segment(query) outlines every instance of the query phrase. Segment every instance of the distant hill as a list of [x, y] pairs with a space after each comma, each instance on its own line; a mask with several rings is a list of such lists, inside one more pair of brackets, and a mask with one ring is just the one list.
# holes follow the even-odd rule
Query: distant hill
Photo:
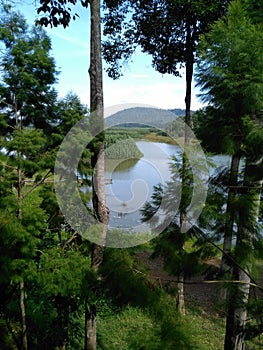
[[[171, 112], [176, 114], [178, 116], [184, 116], [185, 114], [185, 109], [169, 109], [170, 112], [171, 110]], [[191, 110], [191, 112], [190, 110], [191, 115], [196, 111]]]
[[135, 108], [130, 108], [123, 111], [118, 112], [111, 116], [105, 119], [105, 126], [109, 127], [110, 126], [117, 125], [121, 127], [136, 127], [151, 126], [164, 129], [173, 122], [176, 118], [178, 116], [184, 115], [184, 109], [176, 109], [168, 110], [153, 108], [137, 107]]

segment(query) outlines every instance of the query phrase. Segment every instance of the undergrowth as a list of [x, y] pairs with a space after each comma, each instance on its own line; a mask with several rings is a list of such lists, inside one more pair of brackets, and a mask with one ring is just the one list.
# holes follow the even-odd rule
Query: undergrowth
[[[125, 249], [118, 251], [107, 251], [105, 257], [108, 267], [102, 271], [106, 283], [103, 287], [105, 294], [105, 302], [98, 314], [97, 325], [97, 337], [98, 343], [97, 350], [214, 350], [224, 349], [225, 323], [224, 314], [212, 309], [208, 311], [200, 305], [187, 301], [186, 306], [186, 316], [181, 316], [177, 313], [175, 296], [151, 284], [151, 280], [145, 280], [146, 270], [138, 274], [138, 269], [142, 269]], [[253, 350], [263, 349], [263, 339], [256, 338], [246, 344], [246, 349]]]

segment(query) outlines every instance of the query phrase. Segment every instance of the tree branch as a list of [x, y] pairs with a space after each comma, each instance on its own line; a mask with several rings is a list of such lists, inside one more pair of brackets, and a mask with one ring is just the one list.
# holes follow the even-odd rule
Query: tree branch
[[46, 175], [33, 186], [27, 191], [23, 197], [26, 198], [31, 192], [45, 181], [51, 172], [51, 170], [49, 170]]
[[[172, 278], [164, 278], [160, 276], [150, 275], [149, 277], [153, 278], [153, 279], [165, 282], [169, 282], [182, 283], [186, 285], [205, 284], [222, 284], [226, 283], [233, 284], [249, 284], [249, 285], [257, 288], [263, 291], [263, 286], [261, 286], [257, 284], [252, 282], [248, 283], [247, 281], [233, 280], [210, 280], [190, 281], [185, 281], [187, 280], [182, 281], [177, 279]], [[149, 276], [145, 273], [137, 269], [133, 268], [133, 271], [146, 277], [148, 277]]]
[[263, 287], [260, 287], [253, 277], [242, 267], [240, 265], [229, 253], [227, 253], [221, 248], [208, 238], [206, 235], [198, 226], [194, 225], [193, 226], [194, 230], [195, 230], [206, 240], [222, 253], [236, 266], [247, 275], [255, 286], [260, 289], [263, 290]]
[[64, 243], [62, 249], [64, 250], [66, 247], [68, 245], [74, 240], [78, 237], [78, 233], [76, 232], [74, 232], [72, 236]]

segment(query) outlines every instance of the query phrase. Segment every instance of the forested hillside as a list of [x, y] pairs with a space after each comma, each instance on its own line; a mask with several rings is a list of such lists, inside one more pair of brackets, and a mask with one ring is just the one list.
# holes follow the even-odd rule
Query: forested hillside
[[121, 126], [132, 127], [143, 127], [145, 124], [145, 127], [153, 126], [153, 127], [165, 129], [179, 114], [165, 110], [155, 108], [137, 107], [135, 108], [129, 108], [115, 114], [105, 119], [105, 126], [117, 125]]

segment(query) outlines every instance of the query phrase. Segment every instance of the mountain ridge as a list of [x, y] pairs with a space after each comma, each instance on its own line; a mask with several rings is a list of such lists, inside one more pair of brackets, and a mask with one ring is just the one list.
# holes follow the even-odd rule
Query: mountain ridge
[[[172, 123], [176, 118], [180, 116], [184, 116], [186, 110], [177, 108], [173, 109], [162, 109], [146, 107], [132, 107], [116, 113], [106, 118], [105, 119], [105, 126], [108, 127], [114, 126], [125, 127], [155, 127], [164, 129]], [[191, 114], [195, 112], [192, 110]]]

